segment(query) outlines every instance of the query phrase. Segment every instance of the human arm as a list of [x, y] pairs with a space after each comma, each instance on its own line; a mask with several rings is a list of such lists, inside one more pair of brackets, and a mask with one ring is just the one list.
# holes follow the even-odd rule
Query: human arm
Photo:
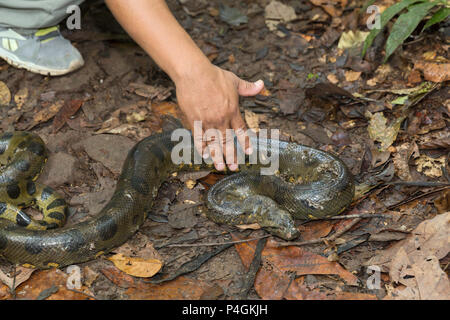
[[[263, 89], [264, 85], [261, 80], [253, 83], [242, 80], [232, 73], [213, 65], [176, 20], [163, 0], [105, 0], [108, 6], [118, 21], [136, 42], [141, 46], [168, 75], [175, 83], [178, 102], [181, 109], [185, 115], [191, 130], [194, 126], [194, 121], [202, 121], [203, 131], [194, 138], [197, 150], [202, 154], [206, 143], [202, 141], [203, 132], [207, 129], [218, 129], [225, 138], [227, 129], [234, 129], [239, 142], [244, 149], [246, 145], [246, 127], [239, 110], [239, 96], [253, 96], [257, 94]], [[212, 155], [216, 169], [224, 170], [224, 156], [226, 163], [231, 170], [236, 170], [233, 144], [226, 144], [226, 138], [220, 141], [211, 142], [217, 146], [210, 149], [219, 150]]]

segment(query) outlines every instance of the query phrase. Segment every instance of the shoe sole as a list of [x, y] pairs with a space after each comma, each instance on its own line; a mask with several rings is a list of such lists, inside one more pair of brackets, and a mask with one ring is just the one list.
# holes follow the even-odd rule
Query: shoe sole
[[17, 68], [21, 69], [25, 69], [31, 72], [39, 74], [46, 76], [59, 76], [67, 74], [80, 68], [84, 65], [84, 60], [79, 61], [75, 61], [69, 65], [69, 68], [65, 70], [44, 68], [42, 66], [38, 66], [34, 64], [29, 62], [25, 62], [21, 61], [18, 57], [13, 55], [9, 52], [4, 50], [5, 49], [0, 48], [0, 58], [4, 59], [7, 63]]

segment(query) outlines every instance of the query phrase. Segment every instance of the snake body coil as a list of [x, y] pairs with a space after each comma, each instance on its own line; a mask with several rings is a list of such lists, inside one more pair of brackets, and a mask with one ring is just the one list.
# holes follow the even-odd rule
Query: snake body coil
[[[173, 172], [184, 170], [197, 170], [207, 165], [175, 165], [171, 157], [172, 150], [179, 143], [171, 140], [171, 132], [156, 134], [142, 140], [132, 148], [126, 159], [114, 193], [110, 201], [95, 217], [71, 226], [63, 226], [67, 211], [62, 199], [51, 189], [35, 182], [46, 158], [45, 148], [41, 139], [33, 134], [22, 131], [0, 135], [0, 162], [3, 166], [0, 171], [0, 254], [11, 262], [31, 265], [38, 268], [60, 267], [90, 260], [122, 244], [134, 234], [144, 222], [153, 204], [160, 186]], [[224, 179], [213, 187], [208, 194], [207, 204], [210, 209], [207, 216], [216, 222], [235, 224], [258, 223], [272, 233], [290, 240], [297, 235], [291, 216], [304, 219], [310, 219], [338, 214], [350, 204], [354, 190], [352, 178], [348, 170], [341, 160], [326, 152], [299, 145], [279, 142], [279, 176], [264, 176], [255, 174], [260, 165], [240, 166], [241, 172]], [[17, 209], [32, 204], [43, 210], [44, 220], [36, 222]], [[261, 146], [271, 153], [271, 143]], [[259, 140], [253, 140], [252, 144], [258, 144]]]

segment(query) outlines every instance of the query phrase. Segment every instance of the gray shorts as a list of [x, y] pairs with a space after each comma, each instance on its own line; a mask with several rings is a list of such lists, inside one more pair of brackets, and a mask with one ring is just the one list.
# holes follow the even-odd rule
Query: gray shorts
[[0, 26], [5, 27], [31, 29], [38, 29], [53, 26], [59, 24], [67, 15], [67, 8], [72, 5], [80, 5], [85, 0], [0, 0]]

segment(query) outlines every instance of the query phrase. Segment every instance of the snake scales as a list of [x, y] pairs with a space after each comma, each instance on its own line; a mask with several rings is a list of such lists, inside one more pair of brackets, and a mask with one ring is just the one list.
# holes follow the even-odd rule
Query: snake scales
[[[63, 226], [68, 215], [65, 200], [50, 188], [35, 182], [47, 158], [46, 149], [42, 140], [34, 134], [26, 132], [13, 132], [0, 135], [0, 244], [0, 254], [9, 261], [39, 268], [61, 267], [90, 260], [122, 244], [136, 232], [147, 217], [162, 182], [175, 172], [183, 170], [197, 170], [208, 165], [175, 165], [171, 159], [172, 150], [178, 142], [172, 141], [170, 132], [158, 133], [142, 140], [132, 148], [126, 159], [114, 193], [108, 204], [94, 218], [69, 226]], [[229, 176], [213, 186], [207, 194], [208, 217], [216, 222], [236, 225], [256, 223], [270, 232], [285, 239], [292, 239], [299, 235], [292, 218], [311, 219], [335, 215], [343, 211], [352, 201], [354, 190], [353, 179], [344, 163], [336, 157], [323, 151], [296, 144], [280, 142], [278, 151], [272, 148], [271, 142], [263, 143], [255, 137], [251, 144], [279, 156], [279, 170], [277, 175], [261, 175], [257, 172], [263, 165], [254, 164], [240, 165], [240, 172]], [[33, 220], [19, 209], [30, 205], [38, 208], [43, 214], [43, 220]]]

